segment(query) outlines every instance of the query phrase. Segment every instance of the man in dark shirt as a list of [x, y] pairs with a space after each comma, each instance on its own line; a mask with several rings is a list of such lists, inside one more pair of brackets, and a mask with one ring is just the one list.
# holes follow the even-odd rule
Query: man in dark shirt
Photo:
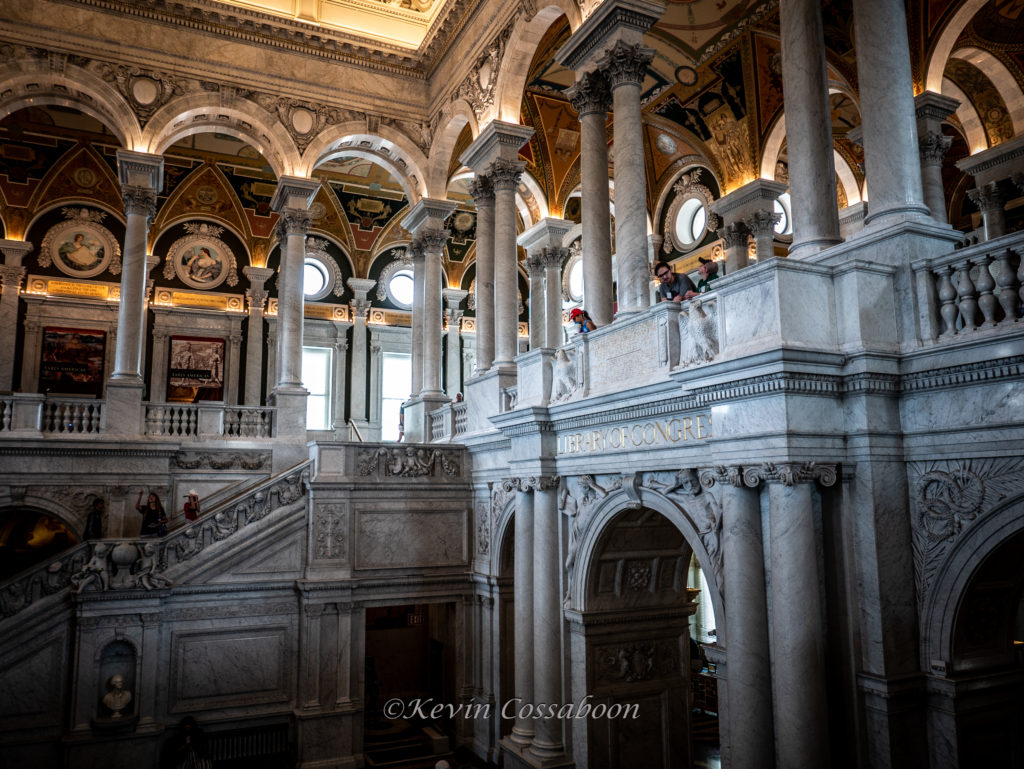
[[658, 291], [662, 301], [671, 301], [680, 302], [696, 294], [697, 290], [692, 281], [686, 275], [675, 273], [666, 261], [656, 262], [655, 273], [659, 281]]

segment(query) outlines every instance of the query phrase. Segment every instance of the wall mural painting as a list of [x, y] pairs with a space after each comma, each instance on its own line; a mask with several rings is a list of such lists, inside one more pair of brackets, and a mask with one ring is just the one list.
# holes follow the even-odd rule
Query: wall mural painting
[[49, 267], [52, 263], [62, 272], [75, 278], [91, 278], [109, 269], [113, 275], [118, 275], [121, 269], [120, 249], [112, 233], [101, 224], [107, 214], [103, 212], [81, 208], [66, 208], [61, 211], [67, 220], [52, 226], [41, 243], [38, 262], [41, 267]]
[[167, 397], [168, 402], [180, 402], [193, 403], [203, 400], [219, 401], [223, 399], [223, 378], [225, 345], [224, 340], [198, 337], [172, 336], [170, 342]]
[[99, 398], [102, 393], [106, 336], [105, 331], [68, 328], [46, 327], [43, 331], [39, 386], [40, 392], [58, 395], [89, 395]]
[[233, 252], [219, 237], [223, 232], [223, 228], [203, 223], [190, 223], [185, 225], [186, 236], [177, 240], [171, 245], [166, 258], [163, 274], [166, 280], [176, 277], [187, 285], [199, 289], [211, 289], [226, 281], [229, 286], [235, 286], [238, 282], [236, 261]]

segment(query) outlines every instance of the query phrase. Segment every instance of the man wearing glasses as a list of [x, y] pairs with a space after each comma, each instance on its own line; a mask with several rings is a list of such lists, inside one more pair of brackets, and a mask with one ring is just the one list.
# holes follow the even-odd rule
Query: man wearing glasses
[[680, 302], [698, 295], [696, 287], [688, 277], [679, 273], [675, 273], [666, 261], [657, 261], [655, 268], [655, 274], [659, 281], [658, 292], [662, 301], [671, 301]]

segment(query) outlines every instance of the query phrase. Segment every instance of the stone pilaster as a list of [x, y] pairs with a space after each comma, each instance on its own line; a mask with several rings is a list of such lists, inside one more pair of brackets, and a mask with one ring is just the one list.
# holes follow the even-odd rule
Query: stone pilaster
[[244, 387], [243, 404], [249, 406], [261, 406], [261, 376], [263, 368], [264, 315], [268, 294], [264, 288], [265, 282], [274, 274], [272, 269], [264, 267], [244, 266], [243, 273], [250, 282], [250, 287], [246, 292], [248, 307], [248, 319], [246, 341], [246, 376]]
[[[882, 224], [929, 216], [922, 189], [917, 130], [905, 8], [902, 0], [854, 0], [854, 27], [857, 44], [857, 67], [861, 100], [863, 137], [867, 187], [870, 195], [865, 225]], [[792, 209], [796, 218], [800, 204], [794, 196]], [[796, 153], [790, 148], [791, 179], [793, 175], [792, 158]], [[789, 125], [787, 104], [787, 134]]]
[[609, 186], [608, 185], [607, 112], [611, 107], [612, 99], [607, 79], [602, 72], [581, 72], [575, 85], [566, 91], [572, 105], [579, 115], [581, 126], [581, 205], [584, 300], [584, 308], [598, 326], [608, 325], [613, 319], [612, 307], [614, 303], [611, 246]]
[[817, 0], [783, 0], [780, 4], [780, 29], [782, 48], [782, 77], [786, 96], [785, 103], [786, 134], [793, 221], [793, 242], [788, 253], [797, 258], [809, 256], [840, 241], [832, 134], [821, 7]]
[[478, 174], [470, 189], [477, 208], [476, 275], [475, 279], [476, 345], [476, 373], [482, 373], [489, 370], [494, 358], [494, 192], [488, 176]]
[[[13, 340], [17, 335], [18, 304], [22, 282], [27, 271], [21, 264], [22, 258], [33, 250], [33, 244], [24, 241], [0, 240], [0, 252], [4, 253], [5, 261], [0, 267], [0, 280], [2, 280], [2, 294], [0, 294], [0, 334], [3, 338]], [[11, 391], [14, 386], [14, 356], [15, 346], [11, 344], [0, 345], [0, 391]]]
[[[534, 674], [534, 537], [534, 498], [528, 486], [520, 486], [517, 481], [511, 481], [512, 487], [516, 489], [514, 529], [514, 635], [516, 642], [514, 694], [519, 703], [535, 703]], [[517, 714], [510, 740], [522, 748], [528, 746], [533, 742], [535, 734], [534, 720], [518, 714], [522, 712], [521, 706]]]

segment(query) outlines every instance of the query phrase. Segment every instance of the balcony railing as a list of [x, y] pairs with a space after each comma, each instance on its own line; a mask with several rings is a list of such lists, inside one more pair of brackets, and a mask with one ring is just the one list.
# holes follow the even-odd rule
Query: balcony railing
[[102, 401], [93, 400], [48, 398], [43, 402], [41, 431], [46, 434], [85, 434], [101, 432]]
[[223, 436], [227, 437], [248, 438], [268, 438], [273, 436], [275, 409], [267, 407], [245, 407], [234, 406], [224, 408]]
[[178, 438], [197, 438], [198, 432], [199, 410], [198, 406], [190, 404], [147, 404], [145, 408], [145, 435]]

